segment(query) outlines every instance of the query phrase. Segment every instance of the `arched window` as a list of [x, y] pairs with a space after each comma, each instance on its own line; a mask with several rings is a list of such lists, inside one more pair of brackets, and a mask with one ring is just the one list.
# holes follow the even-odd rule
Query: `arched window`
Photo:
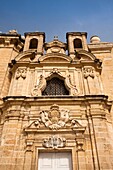
[[42, 95], [69, 95], [69, 92], [66, 88], [64, 84], [64, 81], [59, 79], [60, 78], [54, 77], [52, 79], [47, 81], [47, 85], [45, 89], [42, 93]]
[[30, 49], [37, 49], [38, 44], [38, 40], [34, 38], [30, 40], [29, 50]]
[[74, 48], [82, 48], [82, 43], [81, 39], [76, 38], [75, 40], [74, 38]]

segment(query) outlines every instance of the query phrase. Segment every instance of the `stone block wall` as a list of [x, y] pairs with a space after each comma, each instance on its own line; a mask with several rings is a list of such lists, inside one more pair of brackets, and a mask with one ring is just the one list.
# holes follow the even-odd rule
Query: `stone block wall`
[[[13, 34], [0, 34], [0, 70], [1, 74], [0, 79], [0, 90], [1, 94], [0, 103], [0, 170], [34, 170], [38, 169], [38, 161], [40, 157], [40, 153], [54, 152], [71, 153], [72, 161], [72, 170], [113, 170], [113, 123], [112, 90], [113, 85], [112, 80], [113, 74], [112, 70], [113, 66], [113, 43], [104, 43], [100, 42], [99, 38], [93, 39], [89, 45], [86, 41], [87, 33], [67, 33], [67, 44], [62, 42], [55, 38], [51, 43], [45, 43], [45, 33], [26, 33], [25, 43], [21, 38], [21, 36], [13, 32]], [[69, 95], [42, 95], [48, 81], [54, 77], [56, 77], [64, 82], [65, 88], [69, 91]], [[34, 38], [38, 39], [39, 43], [36, 49], [29, 49], [30, 40]], [[82, 47], [76, 49], [73, 43], [75, 42], [76, 38], [80, 40]], [[67, 56], [66, 53], [67, 49], [69, 52]], [[23, 46], [24, 46], [24, 50], [22, 51]]]

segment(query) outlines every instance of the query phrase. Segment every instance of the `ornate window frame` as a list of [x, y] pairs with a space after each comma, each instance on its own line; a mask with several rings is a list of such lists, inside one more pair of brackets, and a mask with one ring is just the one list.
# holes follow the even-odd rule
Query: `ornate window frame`
[[64, 84], [66, 88], [69, 92], [69, 95], [74, 96], [78, 95], [78, 91], [75, 84], [74, 86], [71, 82], [71, 76], [68, 74], [65, 75], [65, 76], [61, 74], [58, 70], [55, 70], [53, 71], [49, 74], [46, 76], [45, 76], [41, 74], [39, 78], [39, 83], [37, 85], [36, 84], [32, 90], [31, 95], [34, 96], [42, 96], [42, 93], [45, 88], [46, 88], [48, 78], [49, 79], [51, 79], [55, 76], [62, 80], [64, 80]]

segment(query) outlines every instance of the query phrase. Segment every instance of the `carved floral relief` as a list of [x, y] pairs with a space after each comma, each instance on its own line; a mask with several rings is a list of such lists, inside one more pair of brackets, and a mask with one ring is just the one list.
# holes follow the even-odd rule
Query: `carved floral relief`
[[18, 68], [16, 72], [16, 79], [19, 79], [21, 76], [24, 80], [26, 77], [27, 69], [25, 68]]
[[90, 66], [86, 67], [83, 68], [84, 78], [88, 78], [90, 76], [92, 78], [94, 78], [94, 68]]

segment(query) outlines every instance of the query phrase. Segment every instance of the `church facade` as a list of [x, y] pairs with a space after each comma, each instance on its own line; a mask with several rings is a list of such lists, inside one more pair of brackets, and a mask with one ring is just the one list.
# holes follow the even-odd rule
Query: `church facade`
[[70, 32], [66, 33], [66, 43], [59, 41], [58, 37], [54, 37], [53, 41], [49, 42], [45, 42], [45, 32], [31, 32], [25, 33], [25, 38], [24, 38], [14, 30], [7, 33], [0, 33], [0, 170], [113, 170], [113, 106], [113, 43], [102, 42], [98, 36], [91, 37], [89, 45], [87, 42], [87, 32]]

